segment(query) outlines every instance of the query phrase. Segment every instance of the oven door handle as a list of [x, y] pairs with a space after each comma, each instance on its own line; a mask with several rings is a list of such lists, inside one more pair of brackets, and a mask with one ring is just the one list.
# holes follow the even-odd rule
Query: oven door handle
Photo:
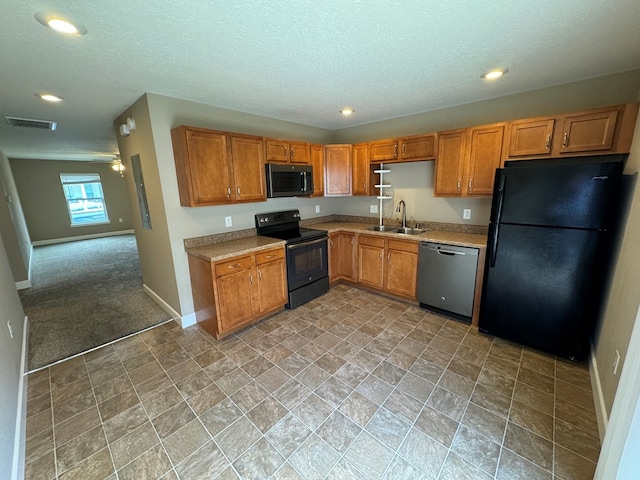
[[295, 244], [287, 246], [287, 249], [292, 250], [305, 247], [311, 245], [327, 241], [327, 237], [324, 237], [319, 239]]

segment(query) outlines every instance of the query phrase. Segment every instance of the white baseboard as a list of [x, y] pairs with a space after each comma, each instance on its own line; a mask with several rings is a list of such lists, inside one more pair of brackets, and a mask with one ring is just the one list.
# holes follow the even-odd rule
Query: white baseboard
[[29, 288], [32, 286], [30, 280], [25, 280], [23, 281], [15, 282], [16, 288], [17, 290], [21, 290]]
[[28, 336], [29, 327], [28, 318], [25, 316], [23, 325], [21, 355], [20, 376], [18, 394], [18, 399], [14, 445], [11, 478], [13, 480], [22, 480], [24, 477], [26, 426], [27, 402], [27, 391], [26, 384], [27, 380]]
[[121, 235], [130, 234], [134, 234], [134, 230], [127, 230], [107, 232], [96, 234], [91, 234], [68, 237], [53, 239], [34, 241], [32, 243], [33, 246], [38, 246], [54, 244], [63, 243], [74, 241], [90, 239], [98, 238]]
[[604, 397], [594, 348], [592, 346], [591, 351], [591, 356], [589, 364], [590, 376], [594, 401], [600, 440], [603, 441], [608, 422], [608, 416], [604, 399]]
[[143, 284], [143, 291], [156, 303], [164, 310], [171, 315], [173, 319], [179, 319], [181, 315], [177, 312], [157, 294], [145, 284]]
[[180, 318], [180, 323], [183, 329], [187, 328], [187, 327], [195, 325], [197, 322], [195, 313], [193, 313], [184, 316]]

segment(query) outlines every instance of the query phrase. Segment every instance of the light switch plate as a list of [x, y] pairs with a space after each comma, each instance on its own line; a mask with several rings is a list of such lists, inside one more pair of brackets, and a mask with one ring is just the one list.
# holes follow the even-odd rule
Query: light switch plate
[[315, 213], [320, 213], [320, 205], [315, 205]]
[[471, 219], [471, 209], [463, 209], [463, 219]]
[[378, 213], [378, 206], [376, 205], [370, 205], [370, 213]]
[[232, 225], [232, 217], [230, 216], [225, 216], [225, 227], [231, 227]]

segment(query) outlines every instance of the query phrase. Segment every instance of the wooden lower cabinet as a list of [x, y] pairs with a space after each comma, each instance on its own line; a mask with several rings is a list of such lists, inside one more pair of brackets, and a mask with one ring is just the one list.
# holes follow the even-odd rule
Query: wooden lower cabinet
[[286, 266], [284, 258], [284, 248], [278, 248], [240, 256], [217, 262], [212, 262], [204, 258], [192, 255], [188, 256], [195, 313], [197, 322], [207, 331], [216, 338], [221, 338], [279, 309], [283, 308], [287, 300]]
[[416, 286], [418, 255], [418, 243], [414, 241], [407, 241], [381, 238], [377, 236], [359, 235], [357, 243], [358, 283], [396, 295], [416, 300]]
[[355, 234], [347, 232], [336, 232], [329, 235], [329, 275], [331, 283], [341, 280], [355, 281], [356, 279], [354, 262], [356, 257], [355, 252]]

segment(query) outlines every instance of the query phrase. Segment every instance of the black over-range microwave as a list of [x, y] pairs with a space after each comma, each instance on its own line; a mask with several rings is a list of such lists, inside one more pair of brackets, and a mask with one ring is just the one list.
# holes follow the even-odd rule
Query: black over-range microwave
[[294, 165], [272, 164], [265, 164], [266, 171], [267, 193], [267, 197], [272, 198], [279, 197], [302, 196], [307, 196], [313, 194], [313, 170], [311, 165]]

